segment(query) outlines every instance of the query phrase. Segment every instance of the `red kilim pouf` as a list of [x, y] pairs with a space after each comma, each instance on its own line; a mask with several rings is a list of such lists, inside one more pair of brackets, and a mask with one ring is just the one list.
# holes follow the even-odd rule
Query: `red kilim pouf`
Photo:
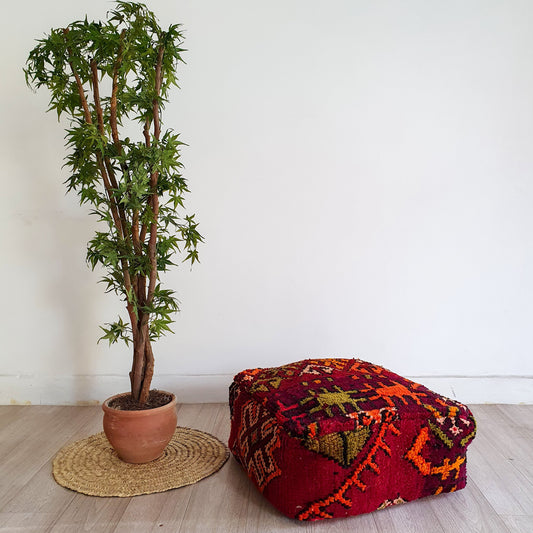
[[267, 499], [285, 515], [303, 520], [313, 520], [361, 514], [426, 496], [462, 489], [466, 483], [466, 448], [475, 435], [475, 420], [467, 407], [376, 365], [356, 359], [316, 359], [302, 361], [275, 368], [261, 368], [243, 371], [236, 376], [230, 388], [231, 428], [229, 447], [250, 478]]

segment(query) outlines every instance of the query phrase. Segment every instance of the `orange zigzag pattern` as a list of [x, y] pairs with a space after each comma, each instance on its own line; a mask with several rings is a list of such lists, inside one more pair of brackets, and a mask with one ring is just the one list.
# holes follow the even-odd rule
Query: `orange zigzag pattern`
[[435, 474], [440, 474], [442, 480], [448, 479], [447, 478], [454, 469], [456, 472], [455, 477], [457, 480], [460, 470], [460, 466], [464, 463], [466, 458], [460, 456], [451, 464], [448, 458], [444, 459], [443, 464], [439, 466], [433, 466], [421, 456], [421, 450], [425, 445], [429, 438], [429, 428], [424, 427], [419, 434], [410, 450], [406, 453], [406, 458], [412, 462], [424, 476]]

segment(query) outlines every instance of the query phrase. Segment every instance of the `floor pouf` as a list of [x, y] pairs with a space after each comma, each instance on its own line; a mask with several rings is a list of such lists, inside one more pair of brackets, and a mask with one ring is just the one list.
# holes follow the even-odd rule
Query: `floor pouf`
[[245, 370], [236, 376], [230, 388], [231, 426], [229, 448], [262, 494], [285, 515], [302, 520], [315, 520], [360, 514], [427, 496], [462, 489], [466, 483], [466, 449], [475, 434], [475, 420], [467, 407], [376, 365], [357, 359], [310, 359], [278, 367]]

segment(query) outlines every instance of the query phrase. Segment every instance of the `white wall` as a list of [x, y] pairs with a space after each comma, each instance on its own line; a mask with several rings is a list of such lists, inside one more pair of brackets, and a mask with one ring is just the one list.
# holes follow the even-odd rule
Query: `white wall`
[[[533, 31], [533, 3], [526, 1], [341, 1], [149, 0], [162, 23], [182, 22], [186, 31], [187, 65], [180, 70], [182, 90], [175, 92], [164, 119], [189, 144], [182, 156], [192, 192], [188, 200], [206, 238], [198, 268], [183, 266], [166, 278], [183, 303], [174, 334], [156, 345], [156, 386], [171, 388], [185, 401], [225, 401], [231, 375], [244, 368], [276, 365], [310, 356], [359, 356], [430, 384], [434, 389], [467, 402], [533, 402]], [[0, 402], [69, 403], [98, 400], [128, 387], [129, 349], [96, 344], [100, 323], [114, 319], [120, 307], [85, 266], [85, 244], [95, 228], [73, 196], [64, 196], [63, 131], [52, 114], [45, 114], [48, 95], [27, 90], [21, 71], [34, 39], [79, 17], [100, 18], [112, 4], [102, 0], [11, 1], [8, 15], [1, 18], [2, 81], [0, 87], [1, 235], [2, 263]]]

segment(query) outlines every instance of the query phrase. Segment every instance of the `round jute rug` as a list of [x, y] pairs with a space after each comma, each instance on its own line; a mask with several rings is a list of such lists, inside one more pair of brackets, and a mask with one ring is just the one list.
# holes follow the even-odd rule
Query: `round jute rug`
[[53, 476], [60, 485], [84, 494], [105, 497], [127, 497], [160, 492], [192, 484], [218, 471], [225, 463], [229, 455], [227, 447], [212, 435], [191, 428], [177, 427], [173, 436], [162, 457], [149, 463], [141, 464], [129, 464], [120, 460], [103, 432], [66, 446], [59, 451], [53, 462]]

